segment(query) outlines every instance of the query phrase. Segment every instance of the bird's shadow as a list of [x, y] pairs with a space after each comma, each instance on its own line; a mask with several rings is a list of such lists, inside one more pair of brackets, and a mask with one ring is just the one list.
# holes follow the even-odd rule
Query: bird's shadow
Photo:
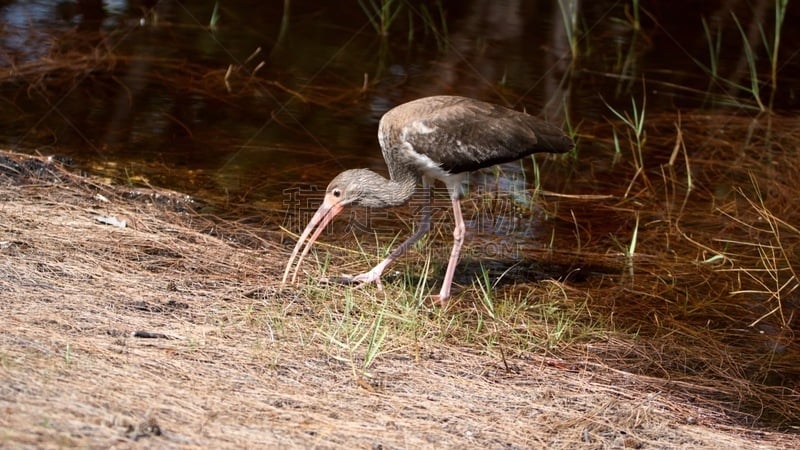
[[[469, 260], [461, 262], [457, 268], [454, 278], [454, 284], [464, 287], [472, 285], [477, 281], [482, 282], [487, 275], [490, 283], [494, 288], [509, 285], [534, 283], [546, 280], [552, 280], [577, 284], [587, 282], [592, 276], [599, 274], [620, 273], [618, 268], [572, 263], [544, 262], [528, 260]], [[383, 282], [392, 283], [402, 278], [413, 284], [419, 284], [422, 280], [422, 274], [414, 271], [406, 271], [405, 273], [395, 272], [384, 275]], [[350, 286], [361, 286], [361, 282], [348, 275], [339, 275], [320, 279], [324, 284]], [[442, 266], [440, 270], [427, 275], [428, 280], [434, 280], [431, 289], [435, 290], [440, 287], [446, 267]]]
[[494, 287], [506, 285], [532, 283], [545, 280], [574, 281], [583, 281], [585, 277], [579, 267], [568, 265], [524, 260], [520, 261], [508, 260], [476, 260], [463, 262], [457, 269], [455, 280], [459, 285], [468, 285], [487, 276]]
[[356, 280], [354, 276], [348, 275], [336, 275], [338, 276], [323, 277], [318, 280], [323, 284], [333, 285], [356, 286], [362, 284], [362, 282]]
[[[539, 282], [545, 280], [555, 280], [563, 282], [582, 283], [587, 281], [593, 274], [619, 272], [615, 269], [566, 263], [543, 262], [526, 260], [482, 260], [469, 260], [459, 263], [454, 276], [454, 283], [463, 286], [468, 286], [487, 276], [493, 287]], [[396, 273], [385, 277], [386, 282], [390, 282], [400, 277], [409, 276], [408, 280], [413, 283], [418, 283], [421, 279], [421, 274], [402, 274]], [[437, 288], [444, 275], [445, 269], [444, 265], [437, 273], [427, 275], [429, 280], [435, 279], [434, 288]]]

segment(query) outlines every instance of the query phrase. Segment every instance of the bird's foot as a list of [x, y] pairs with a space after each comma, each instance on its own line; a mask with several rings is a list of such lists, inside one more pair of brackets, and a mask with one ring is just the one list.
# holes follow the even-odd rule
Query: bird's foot
[[374, 270], [369, 271], [355, 276], [345, 275], [337, 276], [339, 277], [325, 278], [321, 279], [322, 282], [327, 283], [351, 285], [356, 285], [356, 288], [360, 288], [374, 281], [379, 291], [383, 290], [381, 279], [380, 280], [381, 273]]
[[443, 308], [448, 305], [448, 299], [447, 297], [443, 297], [440, 295], [432, 295], [431, 298], [434, 303]]
[[376, 285], [379, 291], [383, 290], [381, 279], [381, 274], [379, 271], [371, 270], [370, 271], [360, 274], [352, 278], [355, 282], [361, 283], [359, 286], [363, 286], [370, 283], [374, 282]]

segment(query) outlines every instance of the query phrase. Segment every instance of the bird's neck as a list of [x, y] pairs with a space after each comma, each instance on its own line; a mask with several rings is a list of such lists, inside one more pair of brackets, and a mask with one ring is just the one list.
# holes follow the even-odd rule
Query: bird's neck
[[383, 207], [398, 206], [407, 203], [413, 195], [416, 187], [419, 181], [419, 175], [412, 171], [402, 171], [398, 173], [393, 173], [391, 179], [387, 179], [380, 175], [374, 174], [377, 178], [373, 184], [377, 189], [369, 189], [367, 193], [365, 192], [360, 202], [363, 206], [372, 207]]

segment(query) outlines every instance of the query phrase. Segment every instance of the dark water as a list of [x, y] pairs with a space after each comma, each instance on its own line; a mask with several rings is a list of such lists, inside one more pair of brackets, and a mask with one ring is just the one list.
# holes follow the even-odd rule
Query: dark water
[[[567, 113], [572, 124], [602, 121], [612, 116], [606, 104], [629, 110], [632, 96], [640, 103], [645, 91], [647, 114], [696, 107], [751, 115], [758, 106], [752, 94], [733, 86], [750, 87], [742, 34], [751, 37], [764, 104], [770, 99], [770, 66], [760, 33], [769, 41], [774, 28], [772, 2], [739, 3], [733, 11], [725, 7], [729, 2], [641, 2], [638, 11], [632, 2], [476, 1], [385, 2], [390, 10], [400, 8], [382, 33], [378, 20], [367, 17], [380, 2], [283, 1], [225, 1], [215, 11], [215, 2], [137, 1], [4, 1], [0, 9], [1, 112], [0, 145], [19, 151], [72, 156], [79, 168], [135, 183], [149, 183], [209, 198], [239, 202], [276, 201], [295, 183], [325, 184], [337, 170], [353, 166], [383, 167], [375, 135], [378, 118], [393, 105], [421, 96], [442, 93], [462, 94], [521, 108], [563, 124]], [[796, 109], [800, 69], [796, 10], [790, 9], [785, 21], [777, 67], [778, 90], [773, 103], [774, 110]], [[578, 32], [570, 40], [569, 13], [572, 7]], [[710, 69], [713, 54], [718, 54], [715, 78]]]

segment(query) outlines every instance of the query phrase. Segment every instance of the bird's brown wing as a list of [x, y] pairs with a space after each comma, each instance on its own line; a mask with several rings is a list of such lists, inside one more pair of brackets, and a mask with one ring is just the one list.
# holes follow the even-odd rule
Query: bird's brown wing
[[398, 137], [401, 142], [409, 144], [413, 151], [435, 162], [443, 170], [452, 174], [471, 171], [501, 163], [512, 161], [537, 152], [549, 152], [558, 153], [570, 150], [573, 144], [560, 128], [521, 112], [483, 102], [450, 96], [454, 101], [412, 111], [400, 129]]

